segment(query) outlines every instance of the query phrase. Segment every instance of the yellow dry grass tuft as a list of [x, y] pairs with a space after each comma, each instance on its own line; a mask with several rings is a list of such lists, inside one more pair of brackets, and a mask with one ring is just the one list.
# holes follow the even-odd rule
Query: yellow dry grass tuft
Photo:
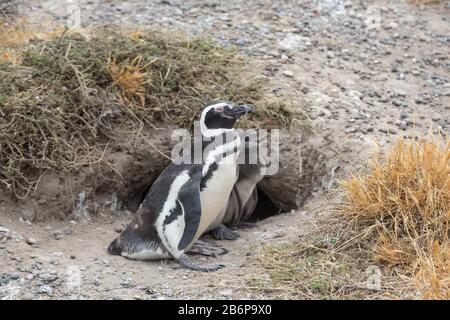
[[150, 82], [150, 74], [143, 72], [144, 67], [141, 63], [142, 57], [138, 56], [131, 61], [126, 61], [122, 63], [118, 63], [115, 58], [109, 58], [108, 65], [109, 71], [115, 83], [121, 88], [121, 92], [120, 96], [126, 101], [129, 102], [135, 98], [139, 99], [141, 105], [145, 106], [145, 100], [146, 90], [145, 85]]
[[130, 34], [128, 34], [132, 39], [137, 40], [141, 39], [143, 35], [142, 31], [140, 30], [134, 30], [128, 33]]
[[421, 291], [424, 298], [427, 299], [450, 299], [450, 248], [448, 244], [441, 245], [438, 241], [435, 241], [429, 249], [429, 254], [423, 254], [419, 256], [417, 261], [418, 269], [415, 278], [416, 287]]
[[371, 163], [370, 172], [366, 175], [357, 175], [342, 183], [345, 190], [345, 204], [342, 210], [355, 226], [367, 228], [370, 239], [374, 240], [373, 249], [373, 256], [375, 260], [393, 268], [403, 271], [405, 275], [415, 277], [417, 285], [425, 298], [448, 298], [450, 290], [450, 250], [449, 231], [450, 209], [450, 138], [442, 146], [427, 140], [414, 141], [402, 139], [389, 151], [384, 160], [376, 159]]

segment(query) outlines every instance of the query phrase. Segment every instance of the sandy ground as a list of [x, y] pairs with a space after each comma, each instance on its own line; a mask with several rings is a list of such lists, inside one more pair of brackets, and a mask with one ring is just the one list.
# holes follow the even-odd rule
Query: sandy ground
[[[341, 1], [337, 0], [272, 2], [268, 1], [147, 1], [130, 1], [80, 0], [82, 27], [100, 23], [113, 23], [181, 29], [192, 35], [209, 35], [227, 45], [234, 44], [255, 63], [255, 77], [268, 77], [273, 94], [293, 101], [308, 110], [316, 127], [317, 146], [330, 160], [329, 168], [340, 166], [340, 174], [361, 166], [375, 148], [388, 146], [398, 138], [429, 132], [438, 138], [440, 132], [448, 132], [450, 121], [450, 2], [429, 6], [417, 6], [401, 1]], [[236, 241], [219, 241], [230, 253], [212, 260], [225, 263], [226, 268], [213, 274], [198, 273], [180, 269], [175, 262], [141, 262], [108, 255], [104, 249], [117, 234], [114, 230], [131, 219], [127, 212], [107, 212], [88, 221], [64, 221], [41, 223], [29, 223], [4, 208], [0, 208], [0, 226], [9, 230], [0, 230], [0, 292], [0, 298], [51, 299], [79, 298], [132, 299], [184, 298], [265, 298], [248, 290], [247, 280], [252, 276], [251, 259], [264, 244], [289, 240], [312, 229], [318, 212], [305, 209], [263, 220], [255, 229], [240, 231], [242, 237]], [[41, 1], [26, 9], [33, 18], [48, 13], [62, 23], [66, 21], [69, 1]], [[321, 198], [320, 194], [310, 201], [313, 207]], [[204, 258], [194, 257], [198, 262]]]
[[[5, 218], [6, 214], [2, 213], [2, 225], [10, 229], [10, 239], [0, 243], [1, 269], [0, 295], [3, 299], [28, 298], [49, 299], [53, 298], [64, 299], [189, 299], [195, 298], [218, 299], [265, 298], [248, 290], [248, 282], [251, 278], [253, 271], [248, 259], [255, 255], [258, 248], [267, 243], [287, 241], [296, 237], [299, 232], [310, 229], [312, 215], [305, 212], [293, 212], [276, 217], [272, 217], [260, 222], [256, 228], [239, 231], [241, 237], [234, 241], [217, 241], [215, 242], [229, 250], [228, 254], [214, 258], [191, 256], [193, 260], [200, 262], [219, 262], [225, 264], [225, 268], [213, 273], [201, 273], [182, 269], [175, 261], [164, 261], [152, 262], [128, 260], [124, 258], [110, 255], [106, 252], [106, 246], [118, 235], [114, 230], [129, 221], [130, 215], [115, 216], [110, 214], [89, 221], [75, 222], [75, 221], [28, 224], [18, 222], [16, 217]], [[203, 240], [212, 242], [208, 236]]]

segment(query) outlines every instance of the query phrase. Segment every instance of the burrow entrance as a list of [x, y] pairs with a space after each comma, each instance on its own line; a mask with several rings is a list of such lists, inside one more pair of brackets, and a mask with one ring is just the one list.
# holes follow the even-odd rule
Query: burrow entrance
[[[45, 174], [40, 180], [39, 185], [34, 193], [30, 194], [29, 198], [18, 202], [11, 198], [7, 192], [0, 193], [0, 200], [9, 205], [12, 211], [19, 214], [26, 210], [34, 213], [35, 219], [43, 221], [50, 217], [63, 219], [69, 216], [76, 218], [81, 217], [94, 217], [99, 211], [106, 209], [114, 211], [121, 208], [136, 212], [152, 184], [168, 164], [168, 160], [143, 143], [138, 144], [138, 147], [131, 147], [128, 143], [118, 144], [103, 157], [114, 166], [114, 170], [107, 166], [99, 164], [88, 168], [83, 168], [70, 177], [52, 172]], [[272, 216], [298, 208], [310, 197], [314, 189], [320, 186], [323, 180], [327, 175], [327, 158], [317, 148], [317, 143], [313, 144], [299, 139], [288, 139], [289, 135], [285, 134], [280, 137], [280, 162], [279, 169], [275, 175], [265, 177], [258, 185], [258, 200], [256, 208], [248, 221], [253, 222], [260, 221]], [[171, 145], [166, 130], [155, 131], [149, 139], [160, 151], [170, 155]]]
[[[251, 215], [249, 219], [245, 220], [248, 222], [258, 222], [267, 218], [286, 212], [286, 210], [283, 210], [276, 205], [266, 194], [261, 188], [257, 187], [258, 196], [258, 200], [255, 209]], [[139, 188], [132, 192], [130, 194], [124, 201], [123, 204], [126, 209], [132, 212], [136, 212], [153, 184], [149, 184]]]

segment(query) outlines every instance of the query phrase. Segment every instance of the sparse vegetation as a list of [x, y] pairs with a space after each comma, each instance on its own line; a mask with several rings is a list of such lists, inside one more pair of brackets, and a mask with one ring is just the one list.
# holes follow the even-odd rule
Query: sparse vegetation
[[[2, 115], [0, 122], [0, 140], [2, 151], [0, 158], [0, 182], [20, 198], [25, 197], [35, 187], [40, 175], [47, 170], [69, 171], [78, 166], [99, 161], [113, 138], [119, 131], [138, 132], [147, 126], [152, 127], [166, 124], [191, 127], [196, 115], [206, 102], [215, 99], [222, 99], [256, 104], [258, 112], [249, 120], [255, 126], [286, 126], [294, 120], [304, 117], [301, 113], [293, 111], [284, 103], [266, 98], [261, 81], [243, 79], [246, 63], [233, 48], [227, 48], [207, 39], [189, 39], [183, 36], [152, 31], [133, 31], [96, 29], [80, 33], [66, 30], [48, 35], [42, 39], [26, 38], [24, 47], [14, 51], [0, 49], [3, 58], [0, 62], [0, 104]], [[13, 35], [15, 28], [1, 35], [21, 42]]]
[[[288, 298], [314, 298], [321, 297], [330, 298], [345, 297], [356, 298], [361, 291], [366, 291], [365, 297], [416, 297], [417, 288], [422, 298], [431, 299], [450, 299], [450, 252], [449, 231], [450, 209], [450, 144], [448, 139], [443, 146], [427, 140], [415, 141], [399, 140], [383, 159], [377, 159], [372, 162], [368, 174], [356, 175], [342, 183], [344, 197], [342, 208], [331, 217], [318, 225], [327, 225], [310, 235], [281, 248], [275, 246], [266, 248], [259, 256], [258, 264], [267, 271], [274, 286], [285, 288]], [[368, 278], [365, 271], [371, 263], [383, 269], [382, 286], [375, 290], [369, 289], [365, 284], [361, 285], [361, 281]]]

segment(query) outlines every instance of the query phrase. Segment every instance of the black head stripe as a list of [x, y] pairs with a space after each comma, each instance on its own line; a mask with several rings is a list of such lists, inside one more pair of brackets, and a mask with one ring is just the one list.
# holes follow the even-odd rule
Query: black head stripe
[[224, 114], [224, 112], [220, 112], [212, 108], [207, 113], [205, 117], [205, 124], [206, 128], [211, 129], [232, 129], [234, 126], [236, 122], [237, 118], [231, 117]]

